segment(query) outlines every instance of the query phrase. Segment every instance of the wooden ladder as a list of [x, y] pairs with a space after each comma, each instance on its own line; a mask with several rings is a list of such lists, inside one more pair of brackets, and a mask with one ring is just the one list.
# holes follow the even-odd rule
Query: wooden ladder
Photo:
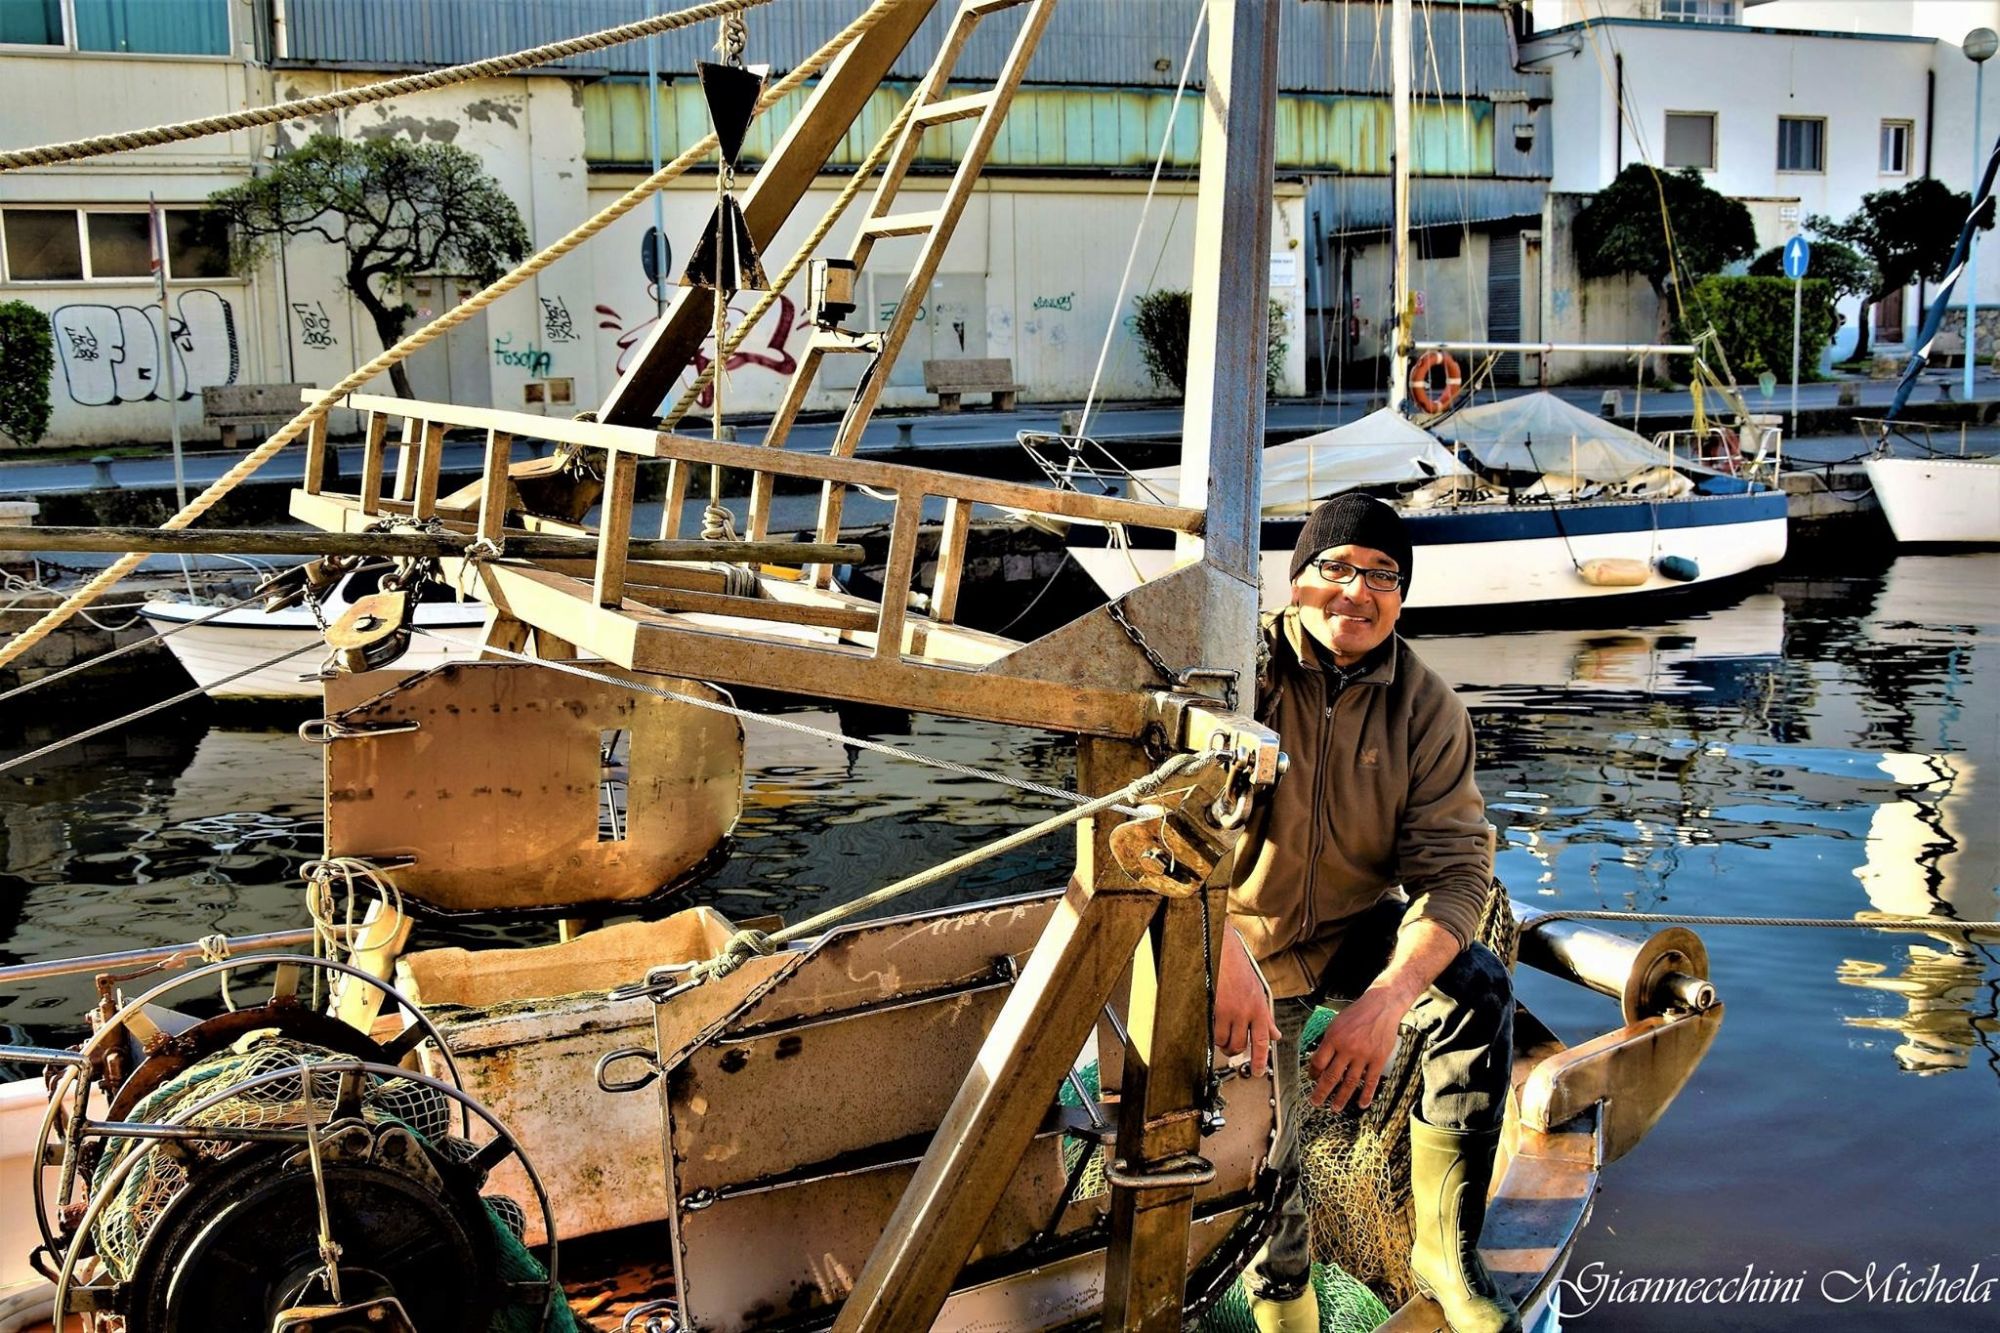
[[[881, 397], [889, 373], [926, 301], [935, 275], [1050, 16], [1056, 0], [964, 0], [950, 22], [938, 55], [915, 91], [916, 108], [887, 159], [864, 220], [845, 257], [860, 273], [880, 239], [921, 236], [924, 240], [887, 327], [867, 334], [841, 329], [816, 329], [790, 380], [765, 436], [767, 443], [785, 440], [827, 355], [862, 353], [872, 356], [843, 415], [830, 453], [851, 458]], [[977, 121], [939, 207], [930, 210], [896, 212], [894, 206], [926, 132], [939, 125]], [[948, 97], [952, 73], [979, 22], [994, 13], [1017, 7], [1028, 11], [991, 89]], [[760, 472], [752, 484], [750, 534], [760, 538], [768, 534], [772, 475]], [[845, 489], [829, 481], [823, 486], [817, 526], [820, 533], [839, 531]], [[814, 581], [825, 587], [832, 575], [829, 567], [814, 567]]]

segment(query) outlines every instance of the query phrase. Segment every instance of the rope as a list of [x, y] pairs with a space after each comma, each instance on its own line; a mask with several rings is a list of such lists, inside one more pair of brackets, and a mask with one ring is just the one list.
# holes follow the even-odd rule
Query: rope
[[[331, 956], [330, 949], [338, 945], [352, 957], [356, 953], [386, 947], [393, 939], [403, 912], [403, 895], [378, 867], [361, 858], [337, 857], [309, 862], [300, 872], [307, 883], [306, 906], [316, 933], [316, 944], [328, 950], [319, 956]], [[357, 880], [373, 891], [381, 910], [373, 922], [356, 920]], [[345, 891], [340, 920], [336, 920], [334, 882], [339, 878]], [[370, 924], [382, 924], [388, 933], [379, 941], [365, 938]]]
[[1844, 919], [1643, 913], [1577, 909], [1573, 910], [1538, 911], [1523, 926], [1528, 929], [1554, 920], [1606, 921], [1699, 926], [1756, 926], [1863, 930], [1906, 929], [1950, 933], [2000, 932], [2000, 921], [1966, 921], [1946, 918], [1894, 916], [1887, 914], [1871, 917]]
[[0, 172], [56, 164], [298, 119], [549, 64], [572, 56], [667, 32], [748, 9], [767, 0], [706, 0], [689, 8], [514, 53], [340, 91], [202, 119], [58, 144], [0, 153]]
[[692, 968], [692, 976], [698, 980], [720, 979], [754, 956], [769, 954], [780, 946], [820, 933], [832, 926], [1064, 828], [1153, 793], [1200, 756], [1184, 753], [1171, 757], [1157, 769], [1118, 790], [1006, 836], [772, 933], [748, 929], [737, 931], [716, 956]]
[[187, 701], [217, 686], [224, 685], [306, 653], [318, 651], [321, 645], [316, 641], [245, 668], [204, 686], [198, 685], [183, 692], [0, 763], [0, 773], [4, 773], [80, 742]]
[[734, 354], [831, 231], [897, 139], [915, 110], [917, 94], [913, 91], [887, 129], [854, 170], [846, 184], [811, 233], [740, 322], [714, 359], [697, 377], [663, 417], [662, 427], [670, 430], [691, 409], [725, 363], [728, 355]]
[[[985, 770], [871, 740], [828, 731], [786, 719], [595, 672], [563, 660], [545, 660], [489, 644], [482, 648], [483, 653], [555, 670], [600, 683], [622, 687], [635, 692], [787, 730], [822, 740], [916, 763], [975, 780], [988, 781], [1073, 804], [1091, 800], [1081, 793]], [[416, 624], [412, 632], [443, 641], [445, 637]]]
[[[164, 524], [162, 530], [184, 530], [355, 389], [466, 321], [650, 198], [653, 193], [700, 161], [717, 143], [713, 132], [598, 214], [480, 292], [396, 344], [331, 387]], [[6, 666], [90, 604], [144, 561], [145, 555], [127, 554], [116, 560], [64, 602], [0, 647], [0, 667]], [[757, 106], [761, 112], [801, 85], [855, 39], [876, 25], [890, 0], [880, 0], [764, 93]]]

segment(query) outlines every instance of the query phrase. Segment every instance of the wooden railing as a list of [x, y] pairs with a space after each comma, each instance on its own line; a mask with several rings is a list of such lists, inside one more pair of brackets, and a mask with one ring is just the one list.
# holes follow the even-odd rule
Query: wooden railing
[[[360, 394], [345, 404], [366, 416], [362, 468], [345, 495], [325, 490], [326, 430], [322, 420], [309, 435], [304, 484], [292, 508], [295, 516], [321, 526], [354, 530], [391, 515], [433, 520], [503, 547], [509, 531], [569, 532], [597, 538], [586, 586], [579, 561], [482, 562], [491, 583], [480, 594], [550, 638], [587, 648], [624, 667], [787, 688], [812, 687], [837, 697], [889, 698], [918, 684], [894, 669], [863, 680], [851, 668], [857, 654], [885, 667], [989, 668], [1019, 645], [958, 626], [972, 509], [979, 503], [1025, 514], [1200, 534], [1202, 511], [957, 474], [870, 459], [837, 457], [582, 421]], [[766, 579], [757, 597], [732, 593], [720, 576], [628, 560], [639, 466], [646, 460], [667, 461], [667, 535], [671, 536], [693, 469], [718, 466], [752, 474], [752, 536], [765, 531], [771, 495], [780, 479], [821, 484], [825, 494], [861, 487], [893, 497], [881, 600], [872, 604], [815, 581]], [[509, 463], [517, 438], [602, 451], [604, 488], [597, 528], [523, 515], [508, 528]], [[712, 641], [725, 630], [684, 620], [689, 612], [836, 631], [817, 642], [777, 642], [746, 623], [743, 636], [772, 651], [768, 661], [735, 662]], [[476, 501], [441, 507], [438, 486], [447, 431], [483, 431], [486, 446]], [[976, 716], [1011, 716], [1051, 708], [1077, 725], [1090, 703], [1036, 691], [1033, 680], [1018, 680], [1019, 704], [983, 703]], [[945, 502], [933, 576], [920, 587], [918, 556], [925, 504], [933, 496]], [[807, 669], [784, 649], [845, 658]]]

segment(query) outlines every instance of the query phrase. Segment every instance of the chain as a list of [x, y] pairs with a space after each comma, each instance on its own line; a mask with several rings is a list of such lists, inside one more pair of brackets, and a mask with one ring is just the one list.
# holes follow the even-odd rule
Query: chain
[[747, 47], [747, 25], [740, 11], [723, 15], [721, 22], [721, 36], [718, 46], [725, 63], [741, 69], [744, 65], [744, 53]]
[[1233, 712], [1238, 706], [1238, 675], [1234, 670], [1198, 666], [1178, 671], [1171, 667], [1140, 630], [1126, 615], [1121, 601], [1114, 600], [1107, 605], [1109, 615], [1141, 652], [1159, 677], [1175, 690], [1188, 691], [1200, 680], [1217, 680], [1223, 685], [1223, 701], [1225, 709]]

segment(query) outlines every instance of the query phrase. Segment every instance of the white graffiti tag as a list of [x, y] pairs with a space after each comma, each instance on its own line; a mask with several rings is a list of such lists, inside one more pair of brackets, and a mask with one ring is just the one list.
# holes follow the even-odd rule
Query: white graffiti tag
[[[70, 399], [81, 406], [100, 406], [156, 400], [163, 396], [165, 380], [160, 363], [160, 310], [151, 306], [68, 305], [52, 312], [58, 357]], [[233, 384], [241, 371], [235, 318], [230, 303], [212, 290], [196, 289], [180, 294], [171, 330], [176, 387], [182, 400], [196, 395], [203, 387]]]

